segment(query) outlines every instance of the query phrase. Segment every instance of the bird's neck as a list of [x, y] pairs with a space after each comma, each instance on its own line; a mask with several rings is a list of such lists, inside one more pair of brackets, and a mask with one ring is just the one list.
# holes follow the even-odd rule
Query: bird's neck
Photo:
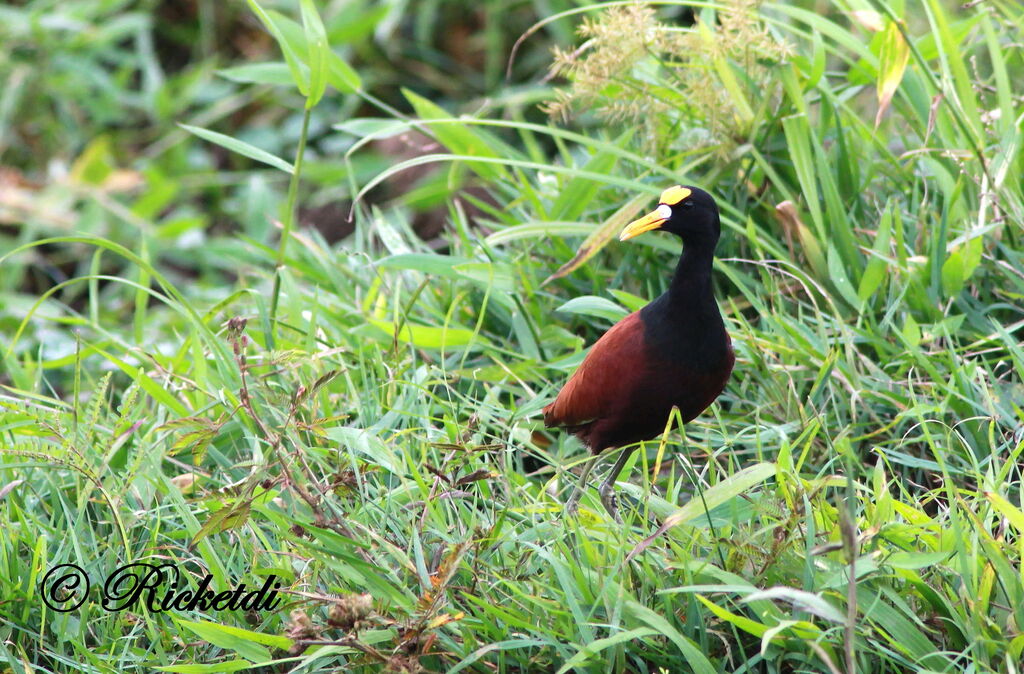
[[723, 319], [712, 292], [711, 274], [715, 242], [687, 241], [668, 290], [641, 310], [640, 316], [645, 328], [645, 341], [650, 354], [655, 354], [664, 364], [683, 364], [691, 371], [715, 370], [727, 358], [728, 342]]
[[711, 309], [718, 315], [717, 305], [714, 299], [711, 282], [711, 273], [713, 260], [714, 242], [697, 241], [685, 243], [683, 252], [679, 259], [676, 270], [668, 290], [666, 299], [673, 309], [673, 313], [692, 316], [698, 316]]
[[712, 289], [711, 275], [713, 258], [714, 242], [703, 245], [699, 242], [686, 242], [668, 291], [646, 307], [640, 317], [645, 320], [647, 343], [653, 352], [661, 354], [670, 362], [678, 363], [685, 360], [689, 368], [695, 371], [717, 367], [725, 356], [727, 340], [724, 323]]

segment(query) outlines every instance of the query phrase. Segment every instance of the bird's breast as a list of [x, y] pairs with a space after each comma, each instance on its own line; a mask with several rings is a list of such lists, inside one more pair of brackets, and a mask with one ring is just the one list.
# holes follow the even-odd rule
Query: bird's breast
[[661, 418], [663, 423], [673, 406], [679, 408], [684, 422], [692, 420], [711, 404], [723, 390], [730, 376], [734, 363], [734, 357], [729, 338], [724, 329], [712, 340], [707, 338], [698, 343], [688, 343], [682, 339], [647, 346], [648, 357], [642, 379], [640, 396], [652, 412], [652, 416]]

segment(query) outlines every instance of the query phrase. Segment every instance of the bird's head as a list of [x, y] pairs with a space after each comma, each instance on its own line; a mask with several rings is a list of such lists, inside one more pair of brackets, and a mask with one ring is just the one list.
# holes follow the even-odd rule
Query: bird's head
[[719, 237], [720, 229], [719, 213], [716, 203], [709, 193], [695, 187], [678, 185], [666, 189], [661, 195], [658, 207], [652, 212], [629, 224], [620, 234], [620, 240], [625, 241], [648, 231], [659, 229], [681, 236], [685, 244], [707, 243], [713, 248]]

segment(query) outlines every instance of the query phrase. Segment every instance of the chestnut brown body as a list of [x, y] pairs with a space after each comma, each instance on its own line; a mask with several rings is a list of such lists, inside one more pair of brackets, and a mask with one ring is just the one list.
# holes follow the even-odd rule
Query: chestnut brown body
[[661, 353], [648, 339], [641, 311], [629, 315], [611, 328], [594, 344], [584, 361], [564, 386], [554, 402], [544, 408], [544, 424], [550, 427], [564, 427], [579, 438], [594, 453], [654, 438], [663, 432], [673, 406], [679, 407], [683, 423], [693, 420], [712, 403], [724, 389], [734, 364], [734, 355], [728, 335], [724, 333], [723, 349], [710, 362], [687, 358], [684, 354]]

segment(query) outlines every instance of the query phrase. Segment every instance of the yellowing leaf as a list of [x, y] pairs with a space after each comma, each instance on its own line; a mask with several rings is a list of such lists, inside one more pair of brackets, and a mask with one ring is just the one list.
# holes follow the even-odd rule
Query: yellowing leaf
[[609, 241], [637, 215], [643, 206], [653, 200], [649, 194], [641, 194], [628, 202], [617, 211], [587, 237], [573, 258], [545, 280], [542, 285], [570, 274], [584, 264], [600, 251]]
[[885, 29], [879, 57], [879, 68], [877, 84], [877, 91], [879, 106], [875, 122], [875, 128], [879, 126], [881, 119], [902, 79], [909, 59], [909, 46], [903, 36], [897, 23], [890, 21]]
[[462, 619], [465, 615], [463, 612], [458, 612], [454, 615], [446, 613], [432, 619], [427, 625], [427, 629], [435, 629], [454, 621]]
[[110, 140], [108, 136], [99, 136], [87, 145], [83, 151], [73, 163], [70, 172], [71, 177], [76, 183], [96, 186], [102, 184], [115, 169]]
[[247, 522], [251, 511], [251, 500], [241, 500], [234, 503], [226, 503], [209, 517], [190, 542], [189, 547], [193, 547], [204, 538], [213, 533], [237, 529]]
[[[407, 342], [419, 349], [438, 349], [464, 347], [471, 345], [485, 347], [490, 345], [489, 340], [469, 329], [456, 327], [430, 326], [414, 324], [407, 321], [400, 328], [397, 339], [402, 342]], [[395, 325], [390, 321], [368, 317], [367, 322], [375, 328], [384, 332], [391, 338], [395, 338]]]
[[191, 494], [194, 490], [195, 485], [198, 480], [198, 476], [194, 473], [183, 473], [170, 478], [170, 482], [176, 486], [183, 494]]
[[1005, 517], [1010, 524], [1020, 532], [1024, 532], [1024, 513], [1007, 500], [1000, 495], [994, 492], [986, 491], [984, 495], [998, 512]]
[[818, 279], [827, 279], [828, 275], [826, 258], [817, 239], [812, 231], [805, 225], [792, 201], [785, 200], [775, 206], [775, 215], [782, 228], [788, 244], [792, 252], [794, 235], [798, 240], [802, 250]]
[[713, 613], [721, 620], [731, 624], [744, 631], [757, 637], [762, 637], [768, 630], [767, 626], [742, 615], [734, 613], [716, 604], [703, 596], [698, 594], [693, 595], [700, 601]]

